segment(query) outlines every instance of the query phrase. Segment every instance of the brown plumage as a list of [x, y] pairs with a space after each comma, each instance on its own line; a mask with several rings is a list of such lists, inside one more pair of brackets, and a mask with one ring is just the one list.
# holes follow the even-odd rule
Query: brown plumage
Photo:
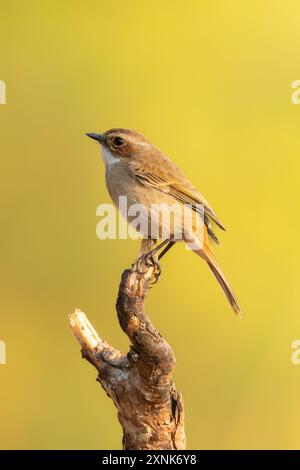
[[[165, 236], [167, 228], [159, 217], [154, 217], [150, 211], [154, 204], [164, 204], [168, 206], [177, 205], [180, 210], [185, 209], [188, 222], [188, 231], [184, 233], [182, 240], [197, 254], [205, 260], [222, 288], [234, 311], [239, 314], [241, 313], [239, 306], [230, 286], [215, 258], [209, 245], [208, 238], [218, 242], [217, 238], [212, 229], [212, 223], [225, 230], [212, 208], [207, 201], [192, 184], [178, 167], [158, 149], [154, 146], [143, 136], [135, 131], [123, 129], [112, 129], [102, 134], [88, 134], [88, 136], [100, 142], [102, 147], [102, 154], [106, 169], [106, 182], [109, 193], [114, 203], [119, 207], [119, 196], [127, 196], [128, 207], [134, 204], [141, 204], [147, 208], [147, 225], [156, 224], [160, 239], [169, 238]], [[171, 228], [171, 238], [181, 231], [183, 222], [176, 220]], [[131, 223], [133, 218], [123, 213]], [[201, 219], [202, 221], [201, 228], [196, 224]], [[143, 235], [149, 237], [149, 232], [145, 234], [140, 230]]]

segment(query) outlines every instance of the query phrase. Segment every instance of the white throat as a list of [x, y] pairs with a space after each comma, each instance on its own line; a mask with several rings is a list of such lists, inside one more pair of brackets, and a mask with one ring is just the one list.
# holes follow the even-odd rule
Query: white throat
[[115, 163], [119, 162], [120, 158], [113, 155], [111, 151], [105, 146], [103, 145], [101, 149], [102, 151], [102, 157], [104, 162], [107, 169], [108, 171]]

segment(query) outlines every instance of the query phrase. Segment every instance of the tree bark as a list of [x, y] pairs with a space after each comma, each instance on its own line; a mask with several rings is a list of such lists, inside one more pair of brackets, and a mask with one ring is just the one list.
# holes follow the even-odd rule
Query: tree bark
[[139, 266], [138, 272], [134, 267], [130, 270], [125, 270], [122, 275], [116, 307], [120, 326], [129, 338], [131, 342], [130, 351], [124, 355], [100, 338], [83, 312], [77, 310], [69, 316], [71, 327], [82, 348], [82, 356], [90, 362], [98, 371], [98, 380], [108, 395], [113, 401], [118, 411], [118, 417], [123, 429], [123, 450], [146, 450], [185, 449], [184, 417], [183, 404], [181, 394], [176, 390], [172, 377], [175, 361], [173, 350], [157, 331], [146, 314], [144, 308], [145, 300], [155, 268], [144, 260]]

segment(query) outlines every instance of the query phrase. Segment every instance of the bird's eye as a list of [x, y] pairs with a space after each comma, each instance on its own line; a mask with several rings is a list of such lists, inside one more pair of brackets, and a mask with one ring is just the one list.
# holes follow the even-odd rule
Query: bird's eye
[[124, 139], [120, 137], [115, 137], [113, 140], [113, 144], [115, 147], [119, 147], [123, 145], [124, 143]]

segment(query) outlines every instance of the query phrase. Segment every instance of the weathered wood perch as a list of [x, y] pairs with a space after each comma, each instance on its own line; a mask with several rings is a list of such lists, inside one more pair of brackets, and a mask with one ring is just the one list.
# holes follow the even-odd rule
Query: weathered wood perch
[[139, 267], [138, 271], [134, 268], [123, 272], [116, 306], [120, 325], [131, 341], [131, 347], [126, 356], [111, 346], [105, 341], [101, 339], [83, 312], [77, 310], [69, 316], [71, 327], [82, 348], [82, 356], [90, 362], [98, 371], [98, 380], [108, 395], [113, 401], [118, 411], [118, 417], [123, 429], [123, 450], [142, 450], [185, 449], [184, 419], [183, 404], [181, 394], [176, 391], [172, 377], [175, 361], [173, 350], [157, 331], [144, 311], [144, 303], [155, 268], [145, 261]]

